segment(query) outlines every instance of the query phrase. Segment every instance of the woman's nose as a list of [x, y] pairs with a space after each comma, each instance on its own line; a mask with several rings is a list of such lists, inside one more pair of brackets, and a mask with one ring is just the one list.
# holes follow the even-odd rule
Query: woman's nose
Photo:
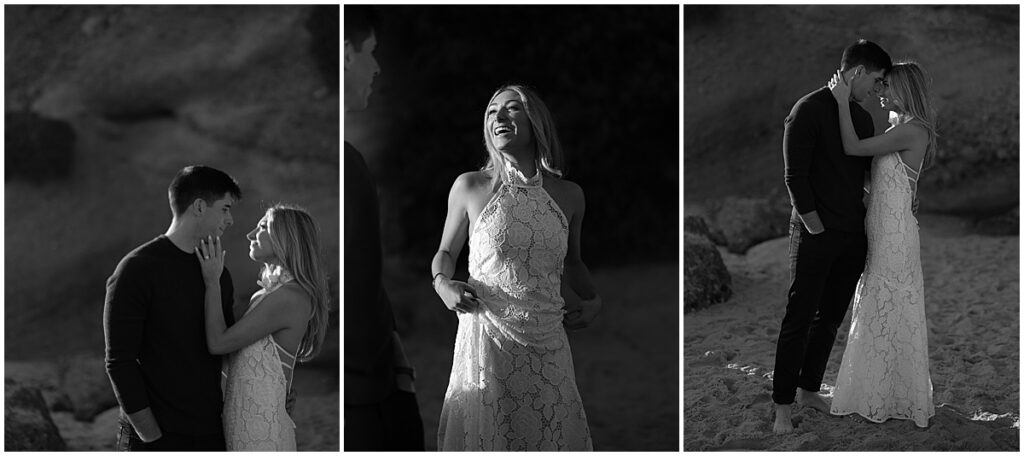
[[253, 236], [255, 232], [255, 230], [253, 230], [248, 233], [247, 232], [246, 238], [251, 241], [255, 239], [254, 238]]

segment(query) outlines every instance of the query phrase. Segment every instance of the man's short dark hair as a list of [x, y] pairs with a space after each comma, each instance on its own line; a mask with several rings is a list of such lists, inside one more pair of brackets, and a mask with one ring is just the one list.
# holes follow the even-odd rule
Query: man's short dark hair
[[862, 65], [870, 72], [882, 70], [886, 73], [892, 68], [892, 62], [890, 56], [878, 45], [870, 41], [864, 39], [860, 39], [845, 49], [842, 56], [840, 71], [846, 71], [851, 68]]
[[362, 52], [362, 45], [372, 34], [376, 34], [380, 31], [381, 23], [380, 17], [376, 8], [370, 5], [344, 5], [345, 18], [344, 31], [344, 40], [353, 45], [356, 51]]
[[201, 165], [193, 165], [181, 169], [172, 181], [168, 189], [168, 196], [171, 208], [175, 216], [182, 215], [196, 199], [202, 199], [209, 205], [229, 194], [236, 200], [241, 200], [241, 191], [236, 181], [228, 174], [217, 169]]

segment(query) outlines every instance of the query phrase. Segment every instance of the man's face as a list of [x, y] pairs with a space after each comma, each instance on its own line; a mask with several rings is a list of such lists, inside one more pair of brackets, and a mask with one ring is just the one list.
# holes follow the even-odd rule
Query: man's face
[[376, 44], [375, 34], [371, 34], [362, 44], [358, 51], [355, 44], [345, 40], [344, 80], [345, 86], [344, 100], [346, 112], [367, 109], [369, 96], [372, 92], [371, 86], [376, 75], [380, 73], [380, 68], [373, 54]]
[[876, 98], [880, 95], [884, 88], [885, 71], [881, 70], [870, 72], [863, 66], [858, 66], [855, 70], [855, 74], [851, 86], [851, 96], [853, 100], [859, 103], [871, 98]]
[[205, 210], [199, 215], [197, 234], [202, 237], [211, 236], [217, 237], [223, 235], [225, 230], [234, 223], [231, 213], [231, 209], [235, 199], [227, 192], [222, 198], [215, 201], [210, 205], [206, 205], [204, 201], [200, 200], [200, 204], [205, 205]]

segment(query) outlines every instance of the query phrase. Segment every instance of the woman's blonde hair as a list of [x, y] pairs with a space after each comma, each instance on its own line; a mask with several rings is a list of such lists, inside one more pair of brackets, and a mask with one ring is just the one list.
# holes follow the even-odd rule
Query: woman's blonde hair
[[903, 123], [912, 120], [924, 127], [928, 133], [929, 141], [925, 154], [921, 171], [932, 166], [937, 151], [936, 144], [937, 139], [936, 114], [931, 98], [931, 80], [920, 65], [912, 61], [900, 61], [895, 63], [886, 76], [887, 83], [890, 89], [890, 99], [895, 108], [898, 122]]
[[[535, 145], [535, 152], [540, 172], [544, 172], [559, 177], [563, 177], [563, 153], [554, 122], [549, 110], [535, 91], [521, 84], [509, 84], [501, 87], [494, 92], [488, 103], [488, 107], [500, 93], [510, 90], [516, 92], [521, 99], [533, 133], [533, 141]], [[491, 132], [488, 123], [487, 109], [485, 109], [483, 125], [484, 143], [489, 156], [487, 162], [480, 170], [487, 172], [495, 182], [495, 186], [500, 183], [500, 178], [505, 172], [505, 161], [500, 151], [496, 149], [491, 140]]]
[[312, 307], [312, 314], [299, 346], [296, 356], [299, 361], [307, 361], [318, 355], [328, 328], [328, 314], [330, 307], [329, 285], [322, 257], [319, 228], [307, 211], [297, 205], [277, 204], [267, 210], [267, 229], [272, 247], [281, 267], [291, 274], [295, 281], [310, 296]]

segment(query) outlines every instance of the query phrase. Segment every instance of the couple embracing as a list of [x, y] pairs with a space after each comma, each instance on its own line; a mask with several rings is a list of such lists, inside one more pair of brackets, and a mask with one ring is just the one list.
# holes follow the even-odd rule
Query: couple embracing
[[247, 235], [250, 259], [263, 265], [258, 289], [247, 305], [233, 306], [234, 285], [226, 267], [221, 237], [233, 223], [232, 206], [242, 198], [236, 181], [223, 171], [204, 166], [189, 166], [181, 170], [169, 185], [168, 194], [173, 217], [168, 231], [125, 255], [109, 279], [103, 313], [107, 371], [122, 411], [117, 446], [121, 451], [296, 451], [295, 424], [289, 416], [294, 399], [290, 393], [296, 361], [311, 360], [321, 349], [327, 328], [329, 293], [317, 226], [306, 211], [293, 205], [273, 205]]
[[[780, 434], [794, 431], [791, 418], [793, 402], [836, 415], [858, 414], [872, 422], [882, 422], [891, 418], [911, 420], [922, 428], [934, 414], [930, 376], [918, 223], [916, 216], [918, 178], [935, 157], [936, 129], [927, 76], [919, 65], [909, 61], [893, 64], [888, 54], [875, 43], [861, 39], [845, 49], [840, 68], [826, 86], [799, 99], [786, 119], [784, 141], [785, 179], [794, 208], [790, 226], [790, 282], [788, 301], [777, 344], [772, 396], [776, 409], [773, 431]], [[852, 321], [831, 404], [818, 394], [833, 343], [852, 299]], [[876, 100], [889, 112], [890, 128], [876, 137], [871, 116], [858, 104]]]

